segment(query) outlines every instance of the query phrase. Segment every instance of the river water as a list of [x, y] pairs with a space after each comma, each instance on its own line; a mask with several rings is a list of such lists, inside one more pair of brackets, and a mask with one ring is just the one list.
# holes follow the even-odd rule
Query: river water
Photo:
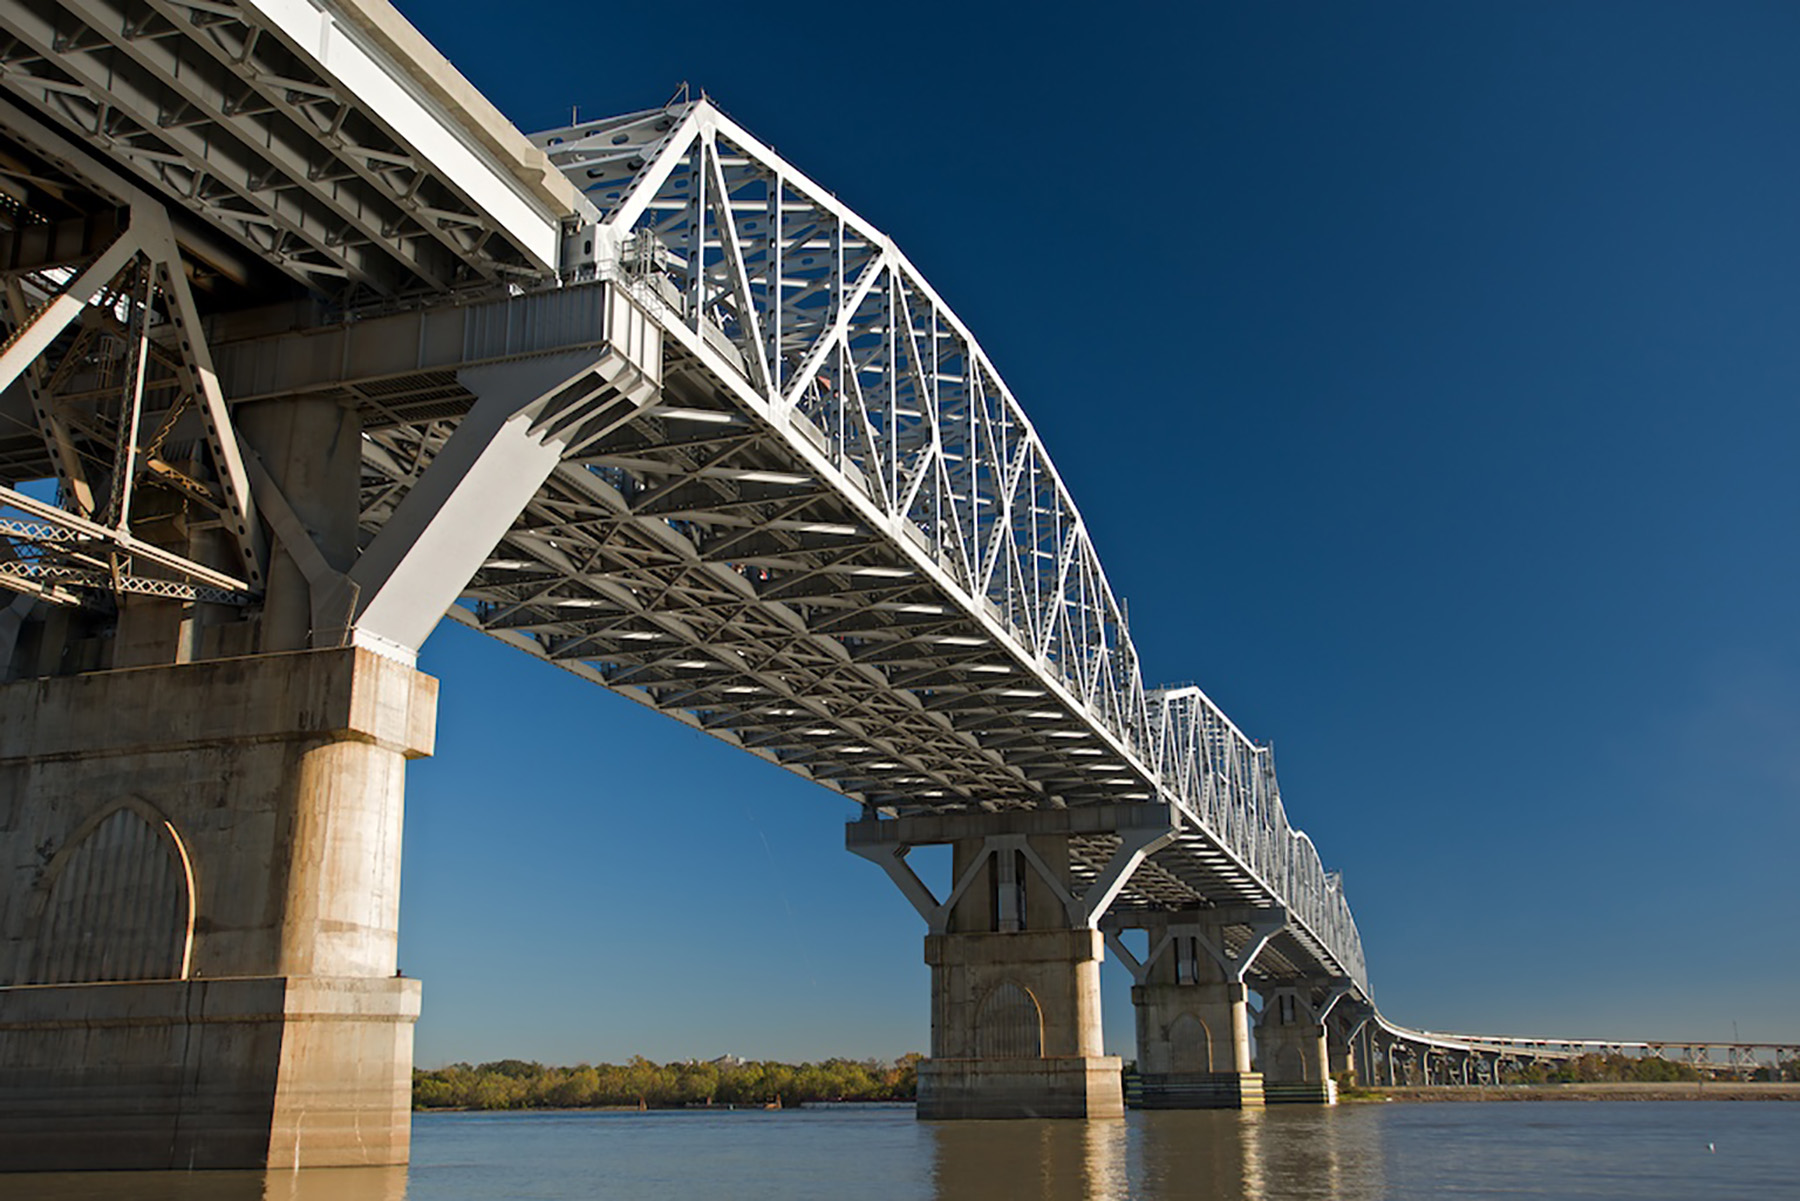
[[1800, 1197], [1800, 1103], [1547, 1101], [1355, 1104], [1246, 1111], [1132, 1112], [1124, 1121], [920, 1123], [908, 1107], [865, 1106], [778, 1111], [585, 1112], [421, 1115], [415, 1118], [412, 1167], [272, 1173], [0, 1175], [0, 1199], [11, 1201], [748, 1201], [1246, 1201], [1424, 1201], [1437, 1198], [1580, 1201], [1762, 1201]]

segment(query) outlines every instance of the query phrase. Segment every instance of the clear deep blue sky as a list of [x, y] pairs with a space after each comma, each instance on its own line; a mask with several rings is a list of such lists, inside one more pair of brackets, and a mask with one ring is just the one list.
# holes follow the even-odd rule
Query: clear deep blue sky
[[[1394, 1021], [1443, 1030], [1637, 1037], [1800, 1039], [1800, 558], [1800, 9], [1788, 3], [1440, 3], [711, 5], [481, 4], [400, 0], [405, 13], [524, 130], [657, 105], [684, 79], [890, 234], [975, 332], [1039, 428], [1091, 527], [1153, 683], [1198, 681], [1251, 736], [1274, 741], [1288, 811], [1346, 878], [1379, 1004]], [[844, 799], [474, 634], [441, 626], [421, 659], [443, 682], [438, 754], [409, 775], [401, 963], [426, 984], [418, 1060], [895, 1056], [928, 1045], [921, 923], [876, 868], [843, 852]], [[1128, 976], [1109, 962], [1104, 979], [1108, 1049], [1132, 1054]]]

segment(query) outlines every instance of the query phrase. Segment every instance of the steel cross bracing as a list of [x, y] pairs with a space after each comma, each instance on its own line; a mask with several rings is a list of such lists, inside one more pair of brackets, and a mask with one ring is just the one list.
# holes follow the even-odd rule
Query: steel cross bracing
[[327, 11], [279, 0], [11, 0], [0, 8], [0, 86], [185, 209], [220, 228], [301, 284], [331, 297], [354, 300], [540, 277], [555, 265], [560, 220], [570, 199], [565, 187], [548, 188], [489, 148], [453, 132], [436, 100], [394, 65], [418, 36], [382, 6], [346, 2]]

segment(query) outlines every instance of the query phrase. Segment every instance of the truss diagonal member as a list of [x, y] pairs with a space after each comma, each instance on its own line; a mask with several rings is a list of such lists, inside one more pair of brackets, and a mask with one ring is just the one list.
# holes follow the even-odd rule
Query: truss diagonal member
[[413, 655], [562, 460], [572, 436], [587, 441], [631, 419], [660, 393], [648, 375], [610, 347], [466, 368], [458, 373], [459, 382], [477, 397], [475, 404], [351, 570], [350, 579], [358, 590], [355, 640], [406, 656]]
[[900, 890], [933, 932], [938, 932], [947, 903], [941, 903], [905, 861], [910, 846], [898, 843], [861, 843], [848, 836], [845, 842], [848, 850], [880, 866]]
[[[1101, 929], [1106, 945], [1131, 973], [1134, 983], [1141, 984], [1146, 982], [1151, 968], [1163, 949], [1161, 945], [1152, 947], [1144, 959], [1140, 959], [1123, 940], [1119, 931], [1109, 924]], [[1166, 936], [1164, 942], [1170, 941]]]
[[[726, 263], [740, 321], [746, 326], [749, 352], [746, 356], [753, 383], [760, 388], [772, 390], [774, 386], [740, 235], [732, 209], [731, 193], [720, 165], [714, 131], [708, 130], [701, 140], [701, 157], [709, 169], [710, 187], [704, 190], [726, 257]], [[780, 280], [774, 280], [770, 287], [778, 292]], [[695, 321], [701, 320], [699, 308], [695, 312]], [[696, 271], [697, 279], [705, 273]]]
[[178, 375], [189, 394], [199, 397], [207, 441], [224, 500], [223, 515], [239, 552], [237, 566], [254, 591], [263, 588], [268, 550], [256, 512], [239, 442], [231, 420], [166, 211], [139, 205], [132, 210], [132, 228], [138, 230], [146, 254], [154, 265], [158, 285], [170, 303], [170, 316], [178, 342]]
[[135, 218], [132, 225], [123, 232], [91, 263], [74, 277], [65, 288], [47, 301], [16, 329], [0, 352], [0, 392], [12, 385], [30, 364], [38, 360], [54, 341], [121, 272], [142, 249], [142, 231]]
[[1178, 836], [1173, 811], [1161, 806], [1168, 817], [1163, 823], [1138, 827], [1120, 829], [1120, 846], [1081, 896], [1071, 899], [1068, 904], [1071, 926], [1078, 929], [1094, 927], [1129, 883], [1136, 870], [1153, 854], [1174, 842]]
[[244, 463], [262, 515], [305, 579], [308, 589], [311, 645], [318, 648], [341, 646], [347, 640], [358, 593], [357, 585], [328, 562], [303, 522], [255, 452], [246, 448]]
[[[31, 362], [20, 373], [18, 379], [25, 392], [41, 435], [50, 451], [64, 501], [82, 516], [93, 517], [96, 512], [95, 494], [68, 426], [55, 411], [48, 398], [45, 384], [47, 375], [41, 362]], [[18, 329], [31, 319], [31, 311], [17, 276], [5, 280], [5, 294], [9, 323], [13, 329]]]
[[885, 247], [878, 257], [865, 268], [854, 289], [840, 302], [831, 326], [814, 344], [802, 365], [790, 379], [775, 411], [783, 416], [794, 407], [819, 374], [833, 351], [841, 348], [843, 340], [854, 323], [858, 312], [879, 279], [883, 278], [890, 265]]

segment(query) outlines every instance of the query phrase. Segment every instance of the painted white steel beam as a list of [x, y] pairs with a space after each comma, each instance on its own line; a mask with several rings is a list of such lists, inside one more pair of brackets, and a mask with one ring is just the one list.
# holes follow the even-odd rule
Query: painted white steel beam
[[573, 444], [597, 436], [627, 420], [656, 397], [657, 387], [618, 353], [573, 353], [468, 368], [458, 373], [459, 382], [477, 397], [476, 402], [348, 574], [359, 594], [355, 617], [355, 641], [401, 655], [414, 654]]
[[[328, 296], [359, 302], [369, 297], [552, 278], [559, 269], [565, 222], [591, 215], [592, 206], [390, 6], [378, 0], [14, 0], [0, 10], [0, 85], [46, 121], [88, 144], [169, 203], [193, 212], [277, 269]], [[102, 163], [77, 178], [108, 173]]]
[[[371, 35], [385, 33], [388, 44], [431, 48], [390, 5], [376, 0], [238, 0], [323, 74], [354, 96], [358, 104], [409, 146], [488, 220], [508, 233], [542, 270], [554, 270], [558, 263], [562, 219], [579, 213], [579, 201], [556, 188], [551, 194], [565, 196], [566, 210], [535, 194], [477, 141], [473, 124], [495, 125], [489, 114], [453, 114], [439, 98], [453, 94], [461, 78], [440, 55], [415, 52], [407, 62], [382, 49]], [[499, 137], [518, 140], [512, 152], [521, 159], [529, 158], [530, 144], [508, 126]]]

